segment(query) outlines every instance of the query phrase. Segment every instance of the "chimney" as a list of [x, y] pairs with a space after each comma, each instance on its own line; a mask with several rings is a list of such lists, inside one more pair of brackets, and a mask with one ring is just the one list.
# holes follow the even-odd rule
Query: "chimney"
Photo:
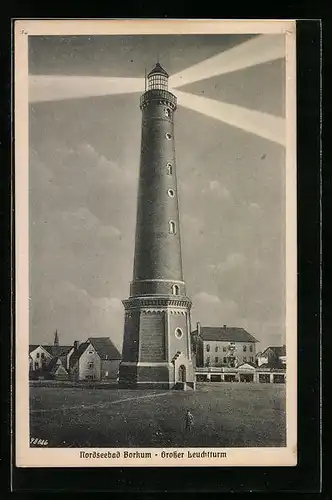
[[199, 337], [201, 333], [201, 326], [200, 322], [197, 322], [197, 336]]
[[79, 341], [75, 340], [73, 344], [75, 352], [77, 350], [79, 345]]
[[224, 324], [223, 327], [225, 329], [227, 329], [227, 325]]

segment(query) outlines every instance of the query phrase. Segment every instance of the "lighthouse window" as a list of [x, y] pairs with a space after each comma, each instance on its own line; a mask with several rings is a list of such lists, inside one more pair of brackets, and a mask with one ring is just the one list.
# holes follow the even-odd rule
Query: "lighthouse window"
[[166, 167], [167, 169], [167, 173], [168, 175], [172, 175], [172, 165], [171, 163], [167, 163]]
[[173, 136], [169, 133], [166, 133], [166, 137], [169, 141], [172, 137]]
[[174, 286], [173, 284], [172, 291], [173, 295], [179, 295], [179, 286], [175, 284]]
[[169, 189], [168, 191], [168, 195], [171, 197], [174, 197], [175, 193], [173, 189]]
[[175, 234], [176, 232], [176, 226], [174, 221], [170, 221], [169, 224], [169, 230], [170, 234]]
[[178, 338], [178, 339], [182, 338], [183, 334], [183, 330], [182, 332], [181, 328], [176, 328], [175, 333], [176, 338]]
[[165, 111], [165, 115], [166, 117], [170, 117], [171, 116], [171, 112], [169, 108], [166, 108]]

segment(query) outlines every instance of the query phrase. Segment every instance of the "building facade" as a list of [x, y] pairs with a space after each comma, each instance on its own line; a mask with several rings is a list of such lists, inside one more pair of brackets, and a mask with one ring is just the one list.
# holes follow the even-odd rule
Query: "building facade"
[[196, 330], [192, 332], [193, 341], [196, 347], [196, 367], [226, 367], [233, 368], [245, 363], [255, 364], [256, 350], [256, 345], [258, 341], [249, 333], [245, 329], [236, 327], [229, 327], [225, 325], [221, 327], [207, 327], [201, 326], [198, 322]]
[[[202, 327], [198, 322], [196, 330], [192, 332], [192, 344], [196, 360], [195, 373], [197, 382], [247, 382], [270, 383], [286, 383], [286, 353], [285, 346], [269, 348], [262, 353], [256, 354], [256, 345], [258, 341], [252, 335], [242, 328], [232, 327]], [[263, 362], [258, 363], [258, 359]]]
[[277, 363], [281, 364], [286, 365], [286, 346], [285, 345], [281, 346], [270, 346], [262, 352], [257, 354], [256, 361], [258, 366]]
[[168, 91], [168, 75], [158, 62], [147, 78], [147, 89], [141, 97], [140, 106], [142, 113], [141, 151], [133, 276], [129, 298], [123, 301], [125, 313], [123, 350], [119, 373], [119, 384], [123, 387], [143, 388], [148, 387], [170, 389], [174, 387], [194, 387], [194, 373], [191, 356], [190, 323], [191, 300], [187, 296], [182, 267], [180, 228], [174, 135], [174, 118], [177, 105], [177, 98]]
[[116, 380], [118, 376], [119, 366], [121, 355], [108, 337], [90, 337], [87, 341], [80, 344], [77, 342], [74, 343], [74, 351], [70, 359], [70, 367], [69, 371], [71, 380], [78, 381], [95, 381]]

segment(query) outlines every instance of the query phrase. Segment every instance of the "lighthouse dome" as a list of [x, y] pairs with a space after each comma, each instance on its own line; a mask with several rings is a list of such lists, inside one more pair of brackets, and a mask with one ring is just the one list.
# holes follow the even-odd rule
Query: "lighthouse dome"
[[161, 66], [159, 62], [158, 62], [148, 75], [148, 79], [150, 76], [157, 75], [162, 75], [167, 77], [168, 78], [169, 76], [165, 69]]
[[158, 62], [153, 69], [148, 75], [147, 77], [148, 81], [148, 89], [151, 90], [167, 90], [168, 86], [168, 74], [164, 69]]

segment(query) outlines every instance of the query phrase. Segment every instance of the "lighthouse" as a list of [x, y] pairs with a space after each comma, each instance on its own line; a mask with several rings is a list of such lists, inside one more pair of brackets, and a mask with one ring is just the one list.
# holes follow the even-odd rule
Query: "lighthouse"
[[177, 104], [177, 99], [168, 89], [168, 74], [158, 62], [147, 76], [145, 84], [146, 89], [140, 100], [142, 115], [140, 170], [138, 190], [134, 264], [129, 298], [123, 301], [125, 311], [122, 359], [119, 370], [119, 383], [120, 387], [166, 389], [194, 387], [194, 373], [191, 355], [190, 333], [191, 327], [190, 313], [191, 301], [187, 296], [182, 267], [180, 228], [174, 130], [174, 121]]

